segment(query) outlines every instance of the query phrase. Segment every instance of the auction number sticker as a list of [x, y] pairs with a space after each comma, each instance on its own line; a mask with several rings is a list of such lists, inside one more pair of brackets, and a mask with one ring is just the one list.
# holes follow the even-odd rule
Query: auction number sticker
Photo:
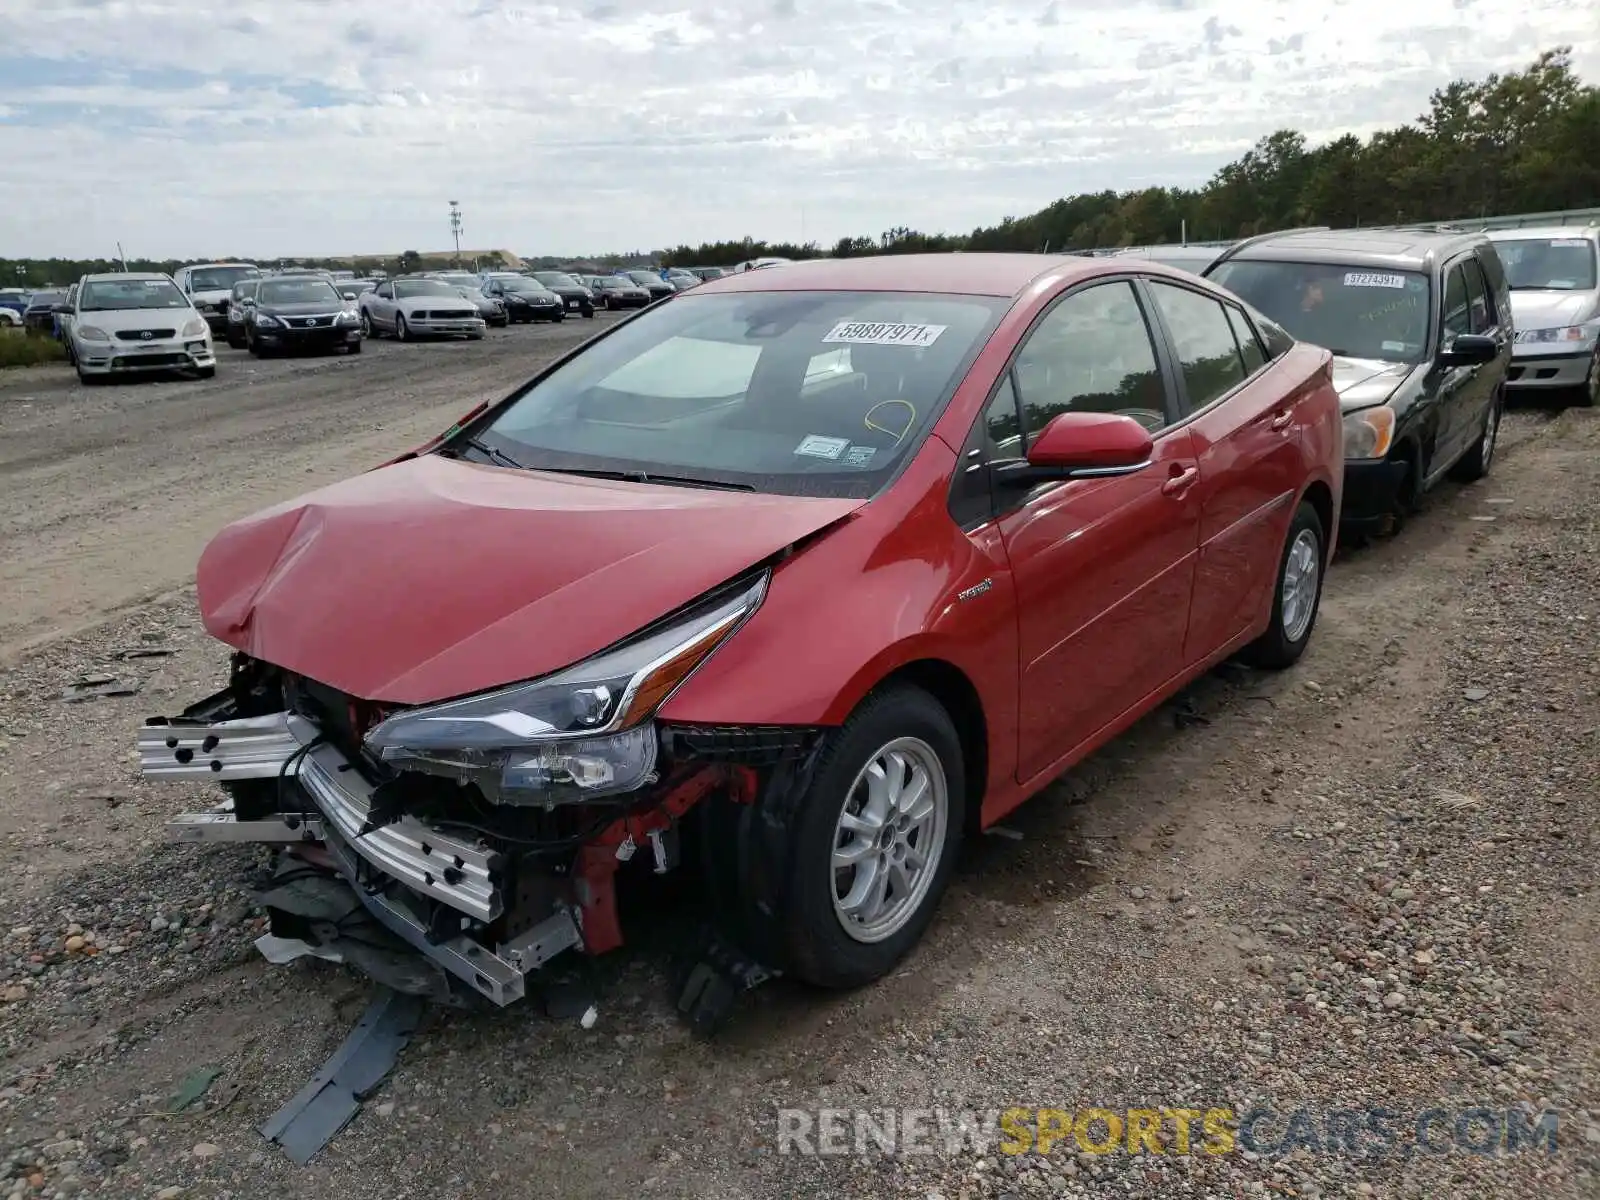
[[1403, 290], [1407, 285], [1404, 276], [1394, 274], [1359, 272], [1351, 272], [1344, 275], [1343, 284], [1347, 287], [1367, 287], [1399, 289]]
[[817, 435], [807, 435], [794, 450], [795, 455], [814, 457], [836, 461], [850, 445], [850, 439], [846, 438]]
[[916, 348], [931, 347], [948, 326], [921, 324], [845, 321], [837, 324], [821, 340], [825, 343], [910, 346]]
[[1585, 239], [1553, 239], [1550, 245], [1555, 248], [1583, 248], [1588, 246], [1589, 242]]

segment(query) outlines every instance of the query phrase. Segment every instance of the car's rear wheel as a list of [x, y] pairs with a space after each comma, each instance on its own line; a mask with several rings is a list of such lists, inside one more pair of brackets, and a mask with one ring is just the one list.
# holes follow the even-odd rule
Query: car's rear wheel
[[1503, 395], [1497, 388], [1486, 413], [1479, 438], [1451, 470], [1452, 477], [1463, 482], [1472, 482], [1487, 477], [1492, 467], [1503, 408]]
[[932, 696], [917, 688], [900, 685], [870, 697], [846, 722], [817, 768], [801, 810], [790, 871], [787, 967], [793, 975], [815, 985], [836, 988], [860, 986], [886, 975], [923, 935], [949, 882], [965, 828], [965, 780], [960, 741], [949, 714]]
[[1303, 500], [1296, 510], [1286, 538], [1273, 591], [1272, 615], [1266, 632], [1242, 652], [1241, 657], [1251, 665], [1267, 669], [1282, 669], [1294, 665], [1310, 641], [1320, 604], [1326, 555], [1326, 533], [1315, 507]]

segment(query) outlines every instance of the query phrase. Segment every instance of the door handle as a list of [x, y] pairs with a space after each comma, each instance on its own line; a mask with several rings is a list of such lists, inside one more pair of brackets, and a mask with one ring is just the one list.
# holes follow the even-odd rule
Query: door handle
[[1270, 429], [1274, 431], [1280, 431], [1286, 429], [1290, 424], [1294, 416], [1291, 411], [1286, 410], [1275, 413], [1271, 419], [1269, 425]]
[[1186, 491], [1199, 477], [1198, 467], [1189, 466], [1174, 474], [1162, 484], [1162, 492], [1166, 495], [1178, 495]]

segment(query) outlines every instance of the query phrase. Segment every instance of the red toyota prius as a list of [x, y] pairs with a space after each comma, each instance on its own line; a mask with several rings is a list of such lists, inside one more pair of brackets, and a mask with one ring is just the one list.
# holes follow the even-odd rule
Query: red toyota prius
[[[217, 810], [179, 818], [177, 837], [278, 842], [297, 883], [267, 895], [274, 932], [310, 943], [337, 941], [349, 927], [318, 918], [305, 881], [319, 880], [413, 962], [404, 987], [511, 1003], [554, 954], [607, 952], [622, 941], [614, 887], [619, 870], [693, 870], [709, 890], [725, 939], [747, 960], [823, 986], [856, 986], [885, 974], [927, 929], [962, 844], [1219, 660], [1238, 654], [1267, 669], [1292, 665], [1311, 637], [1340, 508], [1343, 429], [1327, 351], [1296, 342], [1230, 294], [1186, 273], [1127, 259], [968, 254], [804, 262], [714, 280], [620, 322], [416, 452], [228, 527], [203, 552], [197, 590], [207, 630], [235, 651], [228, 688], [140, 731], [141, 764], [151, 777], [216, 779], [231, 795]], [[347, 961], [386, 970], [354, 946]]]

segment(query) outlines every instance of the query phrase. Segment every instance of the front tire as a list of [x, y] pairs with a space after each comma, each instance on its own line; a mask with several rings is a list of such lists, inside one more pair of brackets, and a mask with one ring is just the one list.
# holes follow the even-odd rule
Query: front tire
[[362, 342], [356, 342], [346, 344], [346, 355], [356, 355], [362, 352]]
[[395, 319], [395, 336], [397, 341], [404, 342], [409, 341], [411, 336], [405, 319], [403, 314], [397, 313]]
[[826, 988], [852, 988], [885, 976], [923, 936], [948, 885], [963, 837], [966, 813], [964, 764], [959, 737], [948, 713], [931, 695], [915, 687], [899, 686], [872, 696], [848, 719], [818, 765], [797, 821], [788, 884], [787, 970], [802, 980]]
[[215, 365], [197, 368], [196, 374], [199, 379], [204, 380], [215, 378], [216, 370]]
[[1579, 407], [1593, 407], [1600, 406], [1600, 352], [1597, 357], [1591, 361], [1586, 382], [1578, 386], [1573, 392], [1572, 405]]
[[1275, 670], [1287, 668], [1297, 662], [1310, 640], [1319, 609], [1326, 561], [1326, 533], [1316, 509], [1307, 501], [1302, 501], [1297, 508], [1286, 538], [1274, 587], [1271, 618], [1267, 631], [1241, 653], [1241, 658], [1252, 666]]

